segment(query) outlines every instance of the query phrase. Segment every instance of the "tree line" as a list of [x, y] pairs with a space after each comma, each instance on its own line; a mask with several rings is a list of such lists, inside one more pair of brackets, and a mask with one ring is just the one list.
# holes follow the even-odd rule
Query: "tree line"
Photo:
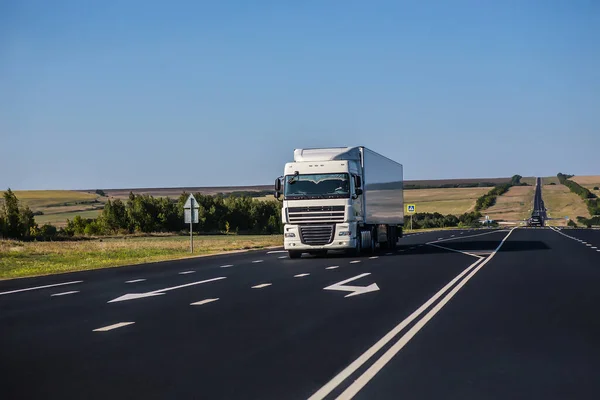
[[496, 203], [497, 197], [502, 195], [508, 191], [511, 187], [516, 186], [528, 186], [527, 184], [521, 182], [522, 176], [518, 175], [514, 175], [511, 179], [510, 183], [501, 184], [497, 185], [487, 193], [483, 195], [476, 200], [475, 211], [481, 211], [493, 206]]
[[560, 183], [569, 188], [571, 192], [575, 193], [584, 200], [589, 212], [592, 217], [588, 219], [581, 217], [577, 217], [578, 222], [586, 226], [600, 225], [600, 201], [594, 193], [574, 181], [569, 179], [575, 175], [570, 175], [561, 173], [557, 173], [557, 177]]
[[[28, 206], [21, 207], [15, 194], [10, 189], [4, 193], [4, 203], [0, 211], [0, 235], [4, 238], [23, 240], [51, 240], [83, 235], [96, 236], [120, 234], [164, 232], [179, 232], [187, 229], [190, 224], [185, 224], [183, 206], [189, 195], [184, 193], [176, 200], [162, 197], [156, 198], [150, 195], [137, 195], [131, 192], [126, 202], [119, 199], [107, 201], [101, 214], [96, 218], [84, 218], [77, 216], [72, 220], [67, 220], [66, 227], [58, 229], [48, 223], [39, 228]], [[205, 195], [197, 193], [199, 223], [194, 224], [194, 231], [204, 233], [244, 233], [267, 234], [282, 233], [281, 205], [274, 201], [262, 201], [246, 196], [239, 196]]]
[[[482, 226], [480, 220], [483, 215], [479, 212], [473, 212], [463, 213], [462, 215], [458, 216], [450, 214], [444, 215], [436, 212], [432, 213], [418, 213], [412, 214], [412, 223], [413, 229], [427, 229], [436, 228], [457, 227], [462, 228]], [[406, 221], [404, 225], [408, 226], [410, 224]]]

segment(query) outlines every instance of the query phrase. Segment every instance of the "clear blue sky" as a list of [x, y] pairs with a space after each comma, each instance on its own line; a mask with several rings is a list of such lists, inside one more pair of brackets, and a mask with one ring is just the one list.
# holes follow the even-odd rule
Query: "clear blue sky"
[[269, 184], [283, 171], [283, 163], [291, 159], [294, 147], [364, 145], [404, 164], [406, 179], [419, 179], [551, 175], [560, 171], [583, 175], [600, 173], [600, 2], [594, 0], [418, 1], [81, 1], [0, 1], [0, 189], [64, 189]]

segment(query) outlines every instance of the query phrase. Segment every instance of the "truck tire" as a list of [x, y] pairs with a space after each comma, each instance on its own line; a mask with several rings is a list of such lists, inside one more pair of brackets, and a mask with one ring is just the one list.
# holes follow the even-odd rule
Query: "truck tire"
[[297, 259], [301, 257], [302, 253], [301, 251], [297, 251], [289, 250], [288, 253], [289, 258], [292, 259]]
[[362, 245], [362, 234], [360, 230], [359, 229], [357, 236], [357, 238], [355, 247], [348, 252], [349, 255], [354, 257], [358, 257], [362, 254], [363, 250]]

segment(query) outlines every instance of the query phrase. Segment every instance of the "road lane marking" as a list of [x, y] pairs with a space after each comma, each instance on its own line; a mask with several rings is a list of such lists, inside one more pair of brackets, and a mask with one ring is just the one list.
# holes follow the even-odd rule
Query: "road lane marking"
[[251, 262], [253, 263], [261, 263], [265, 260], [255, 260], [253, 261]]
[[304, 273], [300, 274], [294, 275], [295, 278], [298, 278], [308, 276], [311, 274], [309, 273]]
[[445, 239], [439, 239], [436, 241], [430, 242], [427, 244], [433, 243], [437, 243], [442, 242], [462, 239], [466, 238], [482, 236], [502, 232], [506, 232], [508, 231], [504, 229], [502, 230], [496, 230], [488, 232], [477, 234], [469, 235], [461, 237], [457, 237]]
[[347, 388], [338, 398], [343, 399], [351, 399], [399, 352], [453, 297], [465, 284], [495, 256], [511, 234], [515, 228], [513, 228], [503, 239], [498, 246], [490, 256], [484, 260], [463, 279], [448, 293], [422, 318], [408, 331], [372, 365]]
[[451, 235], [451, 239], [453, 237], [455, 237], [455, 235]]
[[[489, 257], [484, 262], [483, 258], [478, 259], [447, 284], [408, 317], [390, 331], [360, 356], [309, 398], [309, 400], [322, 400], [360, 368], [373, 356], [397, 336], [402, 331], [425, 311], [466, 275], [473, 271], [477, 266], [485, 263], [492, 258], [495, 253]], [[504, 242], [512, 232], [512, 229], [509, 233], [499, 245], [495, 252], [497, 252]], [[353, 396], [345, 395], [345, 391], [339, 398], [347, 399]]]
[[220, 268], [229, 268], [235, 266], [233, 265], [224, 265], [220, 266]]
[[211, 298], [207, 299], [192, 303], [190, 303], [190, 305], [195, 306], [203, 305], [209, 303], [219, 300], [219, 298]]
[[270, 251], [265, 254], [274, 254], [283, 253], [287, 253], [287, 250], [279, 250], [275, 251]]
[[388, 252], [387, 254], [386, 252], [386, 256], [389, 256], [394, 254], [392, 252]]
[[587, 244], [586, 242], [586, 246], [590, 247], [593, 245], [591, 244]]
[[180, 275], [184, 275], [194, 273], [197, 271], [182, 271], [184, 272], [179, 272]]
[[373, 283], [367, 286], [356, 286], [344, 285], [347, 283], [361, 278], [372, 274], [370, 273], [364, 273], [333, 284], [322, 289], [325, 290], [331, 290], [352, 292], [343, 297], [350, 297], [380, 290], [380, 289], [376, 283]]
[[122, 327], [130, 325], [136, 323], [134, 322], [121, 322], [119, 323], [92, 330], [95, 332], [104, 332], [108, 331]]
[[326, 267], [326, 269], [330, 270], [339, 268], [339, 266], [329, 266], [331, 267]]
[[376, 256], [371, 256], [373, 257], [369, 257], [369, 259], [377, 259], [380, 257]]
[[34, 287], [15, 290], [4, 292], [0, 292], [0, 295], [4, 295], [22, 292], [36, 290], [53, 287], [68, 285], [80, 283], [84, 282], [82, 281], [84, 280], [80, 280], [78, 281], [74, 281], [56, 284], [46, 285]]
[[591, 247], [591, 249], [598, 249], [596, 248], [598, 247], [595, 246]]
[[354, 260], [349, 262], [351, 263], [349, 264], [354, 264], [362, 262], [359, 260]]
[[210, 282], [226, 279], [226, 277], [219, 277], [200, 281], [198, 281], [173, 287], [166, 288], [144, 293], [128, 293], [112, 300], [108, 301], [108, 303], [117, 302], [136, 299], [154, 296], [162, 295], [169, 291]]
[[446, 250], [454, 252], [456, 252], [468, 255], [473, 257], [480, 258], [485, 258], [476, 254], [465, 251], [458, 250], [442, 246], [437, 245], [432, 243], [428, 243], [429, 246], [431, 246]]
[[285, 259], [289, 257], [287, 256], [281, 256], [277, 258], [281, 259]]
[[146, 281], [146, 279], [135, 279], [133, 280], [125, 281], [126, 284], [135, 283], [139, 282]]
[[261, 284], [257, 285], [251, 287], [254, 289], [259, 289], [270, 286], [273, 284], [271, 283], [262, 283], [264, 284]]
[[51, 297], [60, 296], [68, 295], [72, 294], [79, 293], [79, 291], [67, 291], [69, 292], [65, 292], [53, 294], [52, 293]]

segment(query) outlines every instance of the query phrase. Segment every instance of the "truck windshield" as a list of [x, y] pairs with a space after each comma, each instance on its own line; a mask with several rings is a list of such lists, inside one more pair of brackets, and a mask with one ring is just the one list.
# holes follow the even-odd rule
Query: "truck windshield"
[[348, 174], [343, 173], [341, 174], [316, 174], [294, 175], [287, 175], [285, 178], [284, 194], [286, 199], [290, 200], [299, 199], [332, 198], [350, 198], [350, 183]]

